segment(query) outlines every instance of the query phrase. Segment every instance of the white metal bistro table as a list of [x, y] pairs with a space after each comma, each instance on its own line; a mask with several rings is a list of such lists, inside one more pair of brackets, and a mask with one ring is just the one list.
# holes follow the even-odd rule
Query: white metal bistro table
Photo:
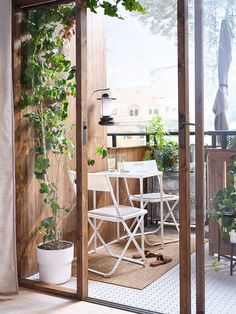
[[[125, 179], [125, 185], [126, 191], [128, 196], [130, 196], [129, 188], [127, 183], [127, 179], [139, 179], [140, 197], [140, 209], [144, 209], [145, 206], [144, 199], [143, 183], [144, 179], [156, 176], [158, 177], [158, 179], [160, 187], [160, 218], [162, 222], [163, 220], [163, 172], [161, 171], [155, 171], [157, 172], [149, 171], [144, 171], [140, 170], [134, 171], [120, 171], [116, 170], [112, 171], [105, 171], [100, 173], [106, 174], [109, 178], [115, 178], [116, 180], [116, 194], [118, 205], [119, 203], [119, 179], [121, 178]], [[160, 243], [163, 248], [164, 244], [164, 225], [165, 224], [161, 223], [161, 229], [160, 227], [161, 235], [161, 243]], [[117, 224], [117, 239], [121, 238], [120, 237], [119, 224]], [[130, 201], [132, 206], [133, 206], [133, 202], [132, 202], [129, 197], [129, 201]]]

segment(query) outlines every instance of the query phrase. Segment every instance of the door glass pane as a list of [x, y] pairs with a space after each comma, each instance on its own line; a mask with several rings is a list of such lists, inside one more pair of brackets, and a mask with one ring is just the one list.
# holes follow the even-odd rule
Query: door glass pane
[[[165, 163], [158, 152], [154, 151], [154, 137], [150, 137], [150, 149], [147, 145], [146, 137], [141, 134], [147, 131], [151, 131], [151, 127], [146, 129], [151, 120], [157, 128], [159, 123], [164, 125], [166, 132], [177, 131], [178, 127], [177, 38], [176, 18], [177, 2], [172, 0], [170, 5], [166, 5], [166, 1], [141, 1], [147, 8], [147, 13], [142, 16], [123, 12], [125, 19], [121, 20], [107, 17], [102, 22], [95, 17], [91, 17], [91, 23], [96, 30], [96, 43], [100, 42], [100, 50], [104, 39], [101, 30], [104, 26], [106, 48], [104, 52], [106, 60], [106, 86], [109, 87], [115, 100], [116, 114], [113, 118], [116, 124], [108, 127], [107, 131], [115, 136], [118, 132], [122, 135], [116, 137], [117, 147], [113, 149], [110, 136], [101, 138], [107, 142], [108, 152], [111, 156], [115, 156], [116, 160], [135, 161], [158, 158], [160, 170], [164, 170], [164, 188], [166, 193], [178, 194], [178, 169], [176, 163], [177, 144], [169, 141], [177, 141], [177, 136], [164, 136], [165, 148], [161, 153], [168, 157]], [[171, 215], [169, 215], [164, 228], [165, 240], [176, 241], [170, 244], [165, 244], [163, 250], [159, 245], [151, 246], [145, 245], [146, 250], [172, 258], [172, 262], [157, 266], [158, 262], [156, 257], [148, 257], [145, 267], [128, 262], [122, 261], [115, 273], [106, 278], [99, 274], [89, 273], [89, 296], [94, 298], [130, 306], [162, 313], [179, 313], [179, 236]], [[98, 238], [97, 252], [92, 252], [94, 241], [89, 256], [89, 267], [101, 272], [109, 272], [116, 262], [102, 246]], [[117, 243], [116, 223], [105, 222], [99, 230], [102, 237], [108, 242], [116, 241], [109, 246], [116, 254], [120, 254], [127, 240], [124, 228], [120, 223], [120, 234], [121, 240]], [[148, 210], [145, 226], [145, 231], [155, 231], [160, 225], [160, 204], [150, 204]], [[123, 180], [119, 179], [119, 198], [120, 204], [130, 205]], [[158, 190], [157, 178], [145, 181], [144, 185], [145, 191], [153, 192]], [[139, 179], [128, 180], [129, 190], [131, 194], [139, 193]], [[151, 234], [147, 235], [147, 241], [154, 243], [160, 241], [160, 230]], [[111, 205], [110, 198], [102, 199], [102, 195], [98, 193], [97, 206]], [[131, 244], [126, 256], [130, 258], [137, 256], [137, 249]], [[100, 107], [101, 103], [93, 101], [93, 106], [88, 111], [91, 118], [96, 107]], [[179, 218], [179, 208], [177, 204], [173, 212], [178, 228]], [[107, 166], [99, 163], [95, 165], [97, 171], [105, 170]], [[99, 67], [102, 61], [93, 60], [93, 71]], [[89, 138], [101, 130], [97, 128], [92, 131], [89, 127]], [[95, 43], [94, 51], [87, 51], [92, 55], [98, 51]], [[135, 207], [140, 207], [140, 202], [135, 202]], [[164, 215], [169, 214], [166, 205]], [[172, 165], [169, 157], [173, 153]], [[174, 205], [175, 201], [170, 201], [170, 207]], [[156, 267], [150, 267], [150, 263], [155, 263]], [[88, 209], [93, 208], [92, 200]], [[117, 186], [114, 181], [115, 192]], [[88, 25], [88, 30], [93, 27]], [[137, 240], [140, 245], [140, 237]], [[93, 72], [94, 77], [98, 74]]]
[[[211, 136], [205, 137], [205, 144], [209, 145], [207, 149], [207, 208], [210, 212], [206, 229], [206, 237], [208, 241], [205, 246], [206, 306], [206, 313], [232, 313], [236, 311], [234, 299], [235, 283], [235, 269], [230, 272], [230, 255], [234, 259], [236, 254], [235, 245], [230, 243], [230, 233], [234, 230], [235, 204], [235, 141], [235, 135], [230, 134], [235, 128], [235, 104], [236, 100], [235, 83], [235, 41], [234, 37], [235, 31], [235, 13], [236, 7], [234, 1], [204, 1], [204, 33], [205, 39], [204, 43], [205, 53], [204, 57], [205, 73], [205, 129], [209, 131], [220, 130], [228, 130], [223, 137], [219, 136], [215, 137]], [[217, 254], [226, 255], [221, 256]]]

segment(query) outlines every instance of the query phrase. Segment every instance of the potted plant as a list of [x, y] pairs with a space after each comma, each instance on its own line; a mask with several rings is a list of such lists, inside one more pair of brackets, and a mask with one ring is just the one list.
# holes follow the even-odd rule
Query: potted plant
[[236, 217], [236, 192], [233, 186], [229, 186], [218, 191], [213, 201], [213, 207], [209, 213], [209, 217], [216, 220], [216, 221], [219, 225], [221, 236], [223, 240], [228, 241], [230, 240], [230, 233], [234, 228], [235, 230], [235, 226], [234, 222]]
[[209, 213], [209, 217], [215, 220], [219, 225], [221, 236], [225, 241], [229, 241], [234, 243], [236, 235], [235, 233], [236, 227], [236, 168], [236, 160], [235, 162], [236, 155], [232, 154], [231, 158], [232, 162], [227, 168], [227, 187], [221, 189], [217, 192], [215, 197], [213, 200], [213, 206]]
[[151, 133], [150, 138], [148, 145], [148, 150], [145, 156], [145, 160], [155, 159], [159, 170], [165, 172], [177, 170], [178, 160], [178, 143], [175, 141], [167, 138], [168, 134], [167, 132], [161, 116], [156, 114], [149, 123], [146, 128], [147, 132]]
[[[39, 191], [43, 198], [45, 211], [49, 212], [49, 215], [42, 219], [38, 229], [43, 236], [43, 242], [37, 245], [37, 259], [39, 266], [40, 281], [51, 284], [60, 284], [69, 280], [71, 276], [71, 264], [73, 260], [74, 245], [70, 242], [62, 240], [62, 225], [64, 218], [68, 216], [74, 207], [59, 198], [59, 185], [62, 171], [66, 171], [66, 160], [71, 159], [74, 148], [73, 141], [68, 137], [67, 124], [69, 102], [68, 97], [75, 97], [76, 90], [75, 73], [75, 68], [65, 54], [63, 48], [65, 43], [69, 41], [75, 31], [75, 5], [60, 5], [56, 7], [44, 7], [29, 11], [26, 22], [26, 34], [23, 46], [22, 87], [20, 106], [33, 131], [32, 139], [34, 152], [34, 175], [39, 184]], [[54, 175], [50, 169], [53, 163]]]

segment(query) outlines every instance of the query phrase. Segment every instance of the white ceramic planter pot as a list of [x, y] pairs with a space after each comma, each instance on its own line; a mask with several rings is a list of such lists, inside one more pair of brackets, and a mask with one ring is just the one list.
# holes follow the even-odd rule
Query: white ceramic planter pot
[[67, 242], [71, 244], [71, 246], [67, 248], [59, 250], [45, 250], [38, 247], [42, 244], [37, 245], [37, 260], [39, 267], [39, 273], [40, 281], [45, 283], [52, 284], [61, 284], [66, 282], [71, 279], [71, 274], [72, 264], [74, 253], [74, 244], [67, 241], [62, 242]]
[[236, 243], [236, 234], [235, 230], [233, 230], [229, 232], [230, 238], [230, 242], [232, 243]]

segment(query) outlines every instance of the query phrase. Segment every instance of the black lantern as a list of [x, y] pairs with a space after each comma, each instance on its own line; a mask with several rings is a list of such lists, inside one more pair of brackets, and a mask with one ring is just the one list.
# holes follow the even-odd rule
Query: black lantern
[[97, 90], [94, 92], [103, 91], [105, 92], [103, 93], [102, 93], [101, 97], [97, 98], [97, 100], [101, 100], [101, 115], [102, 115], [100, 119], [99, 124], [105, 126], [114, 125], [115, 121], [114, 123], [112, 115], [113, 111], [113, 105], [112, 101], [117, 99], [111, 96], [111, 93], [109, 88], [104, 89]]

